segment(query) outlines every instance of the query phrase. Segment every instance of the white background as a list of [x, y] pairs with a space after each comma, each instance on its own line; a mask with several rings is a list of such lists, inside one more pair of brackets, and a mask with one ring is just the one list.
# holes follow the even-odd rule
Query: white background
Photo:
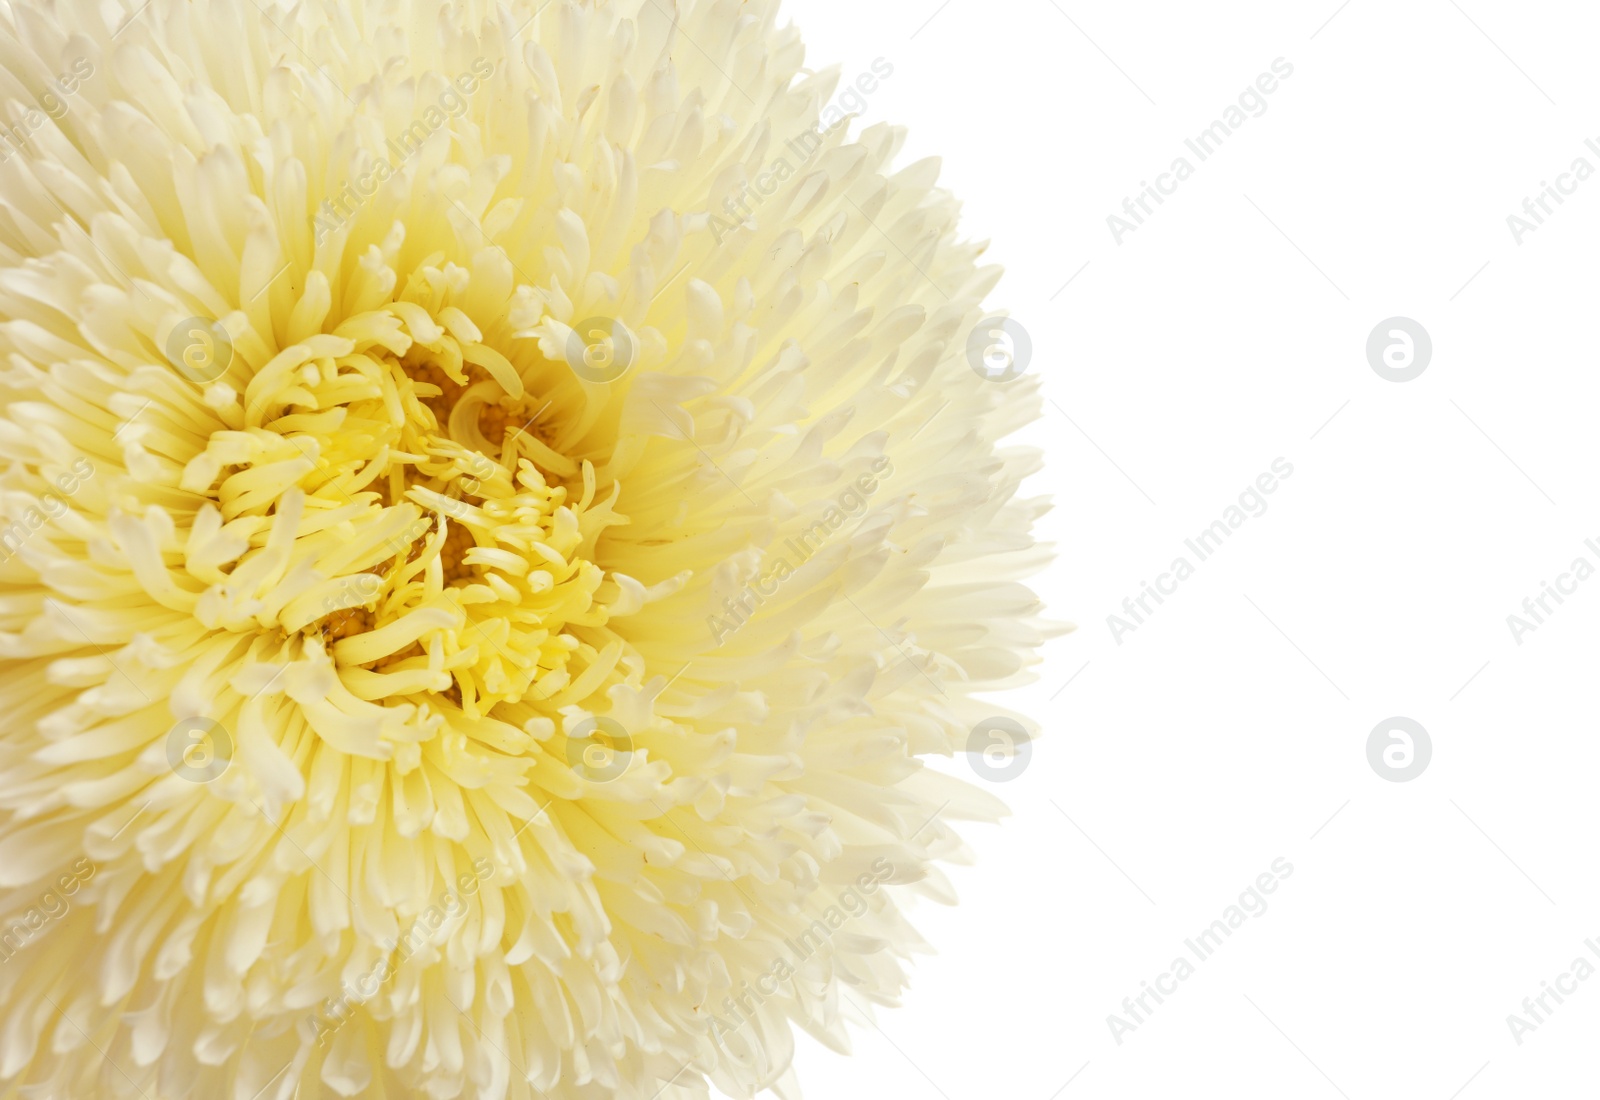
[[[881, 55], [896, 67], [862, 115], [911, 127], [906, 159], [943, 155], [943, 183], [965, 201], [965, 227], [1008, 271], [993, 299], [1028, 329], [1049, 405], [1034, 436], [1049, 458], [1033, 489], [1057, 502], [1042, 531], [1060, 556], [1038, 585], [1053, 616], [1079, 628], [1048, 647], [1039, 683], [1008, 702], [1039, 718], [1043, 732], [1024, 775], [995, 789], [1015, 810], [1003, 827], [966, 830], [981, 862], [954, 871], [962, 905], [922, 910], [918, 926], [941, 953], [919, 962], [907, 1002], [862, 1031], [850, 1060], [803, 1041], [800, 1074], [809, 1097], [929, 1100], [1235, 1097], [1506, 1099], [1594, 1096], [1600, 974], [1516, 1044], [1506, 1020], [1600, 937], [1594, 671], [1600, 578], [1589, 581], [1518, 645], [1505, 620], [1580, 555], [1600, 527], [1594, 490], [1597, 176], [1519, 244], [1505, 221], [1529, 197], [1600, 138], [1600, 16], [1587, 5], [1449, 0], [1090, 4], [1077, 0], [790, 0], [814, 66], [840, 63], [848, 80]], [[1213, 558], [1119, 646], [1105, 622], [1281, 455], [1295, 472]], [[1142, 227], [1117, 244], [1105, 221], [1281, 56], [1295, 73]], [[1279, 856], [1295, 868], [1269, 903], [1118, 1046], [1106, 1022]], [[1429, 369], [1404, 385], [1381, 379], [1366, 361], [1367, 334], [1395, 314], [1417, 319], [1435, 344]], [[1429, 768], [1410, 783], [1380, 779], [1366, 759], [1368, 732], [1394, 714], [1421, 722], [1434, 746]]]

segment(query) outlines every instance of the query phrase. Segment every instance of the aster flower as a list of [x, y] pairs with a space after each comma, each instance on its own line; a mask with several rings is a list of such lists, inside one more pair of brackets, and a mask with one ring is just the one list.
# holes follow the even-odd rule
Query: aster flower
[[843, 1051], [847, 1015], [894, 1003], [919, 940], [903, 913], [914, 897], [954, 900], [938, 864], [967, 857], [950, 821], [999, 817], [998, 800], [921, 762], [966, 749], [970, 729], [997, 712], [974, 694], [1020, 682], [1041, 637], [1025, 577], [1043, 562], [1029, 531], [1041, 507], [1016, 495], [1036, 456], [996, 444], [1036, 414], [1035, 383], [974, 368], [966, 348], [999, 273], [956, 235], [957, 209], [928, 161], [893, 170], [902, 132], [826, 118], [839, 74], [811, 72], [772, 0], [605, 0], [34, 3], [0, 11], [0, 662], [0, 1097], [636, 1098], [798, 1092], [791, 1066], [794, 1026]]

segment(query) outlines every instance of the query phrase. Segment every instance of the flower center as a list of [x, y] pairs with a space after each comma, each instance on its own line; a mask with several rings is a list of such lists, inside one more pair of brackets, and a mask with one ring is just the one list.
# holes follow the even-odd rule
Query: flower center
[[603, 626], [621, 589], [592, 560], [595, 539], [606, 526], [621, 522], [608, 501], [596, 505], [596, 472], [550, 447], [552, 406], [523, 382], [554, 368], [528, 347], [521, 367], [489, 344], [462, 310], [401, 303], [344, 321], [331, 335], [311, 336], [273, 358], [240, 395], [223, 383], [207, 389], [206, 400], [239, 428], [216, 433], [184, 472], [183, 487], [214, 500], [220, 522], [197, 526], [241, 551], [230, 569], [220, 562], [195, 611], [206, 625], [244, 632], [274, 627], [312, 649], [327, 649], [350, 691], [364, 700], [437, 694], [476, 718], [497, 703], [546, 700], [601, 659], [581, 636], [582, 628]]

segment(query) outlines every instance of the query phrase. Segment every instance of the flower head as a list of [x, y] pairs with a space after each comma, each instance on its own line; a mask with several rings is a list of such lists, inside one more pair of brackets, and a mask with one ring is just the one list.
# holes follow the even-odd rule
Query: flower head
[[918, 940], [902, 913], [911, 895], [951, 900], [937, 863], [965, 855], [949, 820], [999, 816], [996, 799], [924, 767], [920, 757], [964, 750], [972, 723], [995, 710], [973, 694], [1014, 683], [1034, 658], [1032, 504], [1015, 495], [1035, 458], [995, 443], [1035, 415], [1034, 385], [969, 363], [968, 343], [998, 273], [955, 235], [956, 210], [929, 161], [892, 171], [901, 132], [876, 124], [851, 137], [831, 106], [837, 73], [810, 73], [773, 0], [474, 0], [39, 2], [0, 14], [0, 349], [0, 687], [11, 715], [0, 739], [0, 1086], [38, 1097], [630, 1098], [794, 1090], [792, 1027], [842, 1049], [850, 1006], [893, 1003]]

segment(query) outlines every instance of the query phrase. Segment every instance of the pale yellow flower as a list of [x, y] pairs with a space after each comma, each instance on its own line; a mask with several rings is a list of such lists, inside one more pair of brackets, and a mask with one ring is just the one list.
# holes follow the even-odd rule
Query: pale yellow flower
[[928, 161], [891, 171], [901, 132], [830, 124], [836, 74], [810, 74], [773, 0], [331, 1], [34, 1], [0, 14], [0, 610], [0, 1099], [633, 1098], [798, 1092], [791, 1068], [794, 1024], [842, 1050], [850, 1006], [893, 1003], [918, 940], [901, 911], [913, 894], [953, 900], [937, 863], [965, 855], [950, 820], [999, 816], [997, 799], [925, 768], [918, 757], [956, 752], [994, 706], [971, 697], [1024, 678], [1041, 635], [1024, 577], [1043, 563], [1029, 530], [1041, 507], [1016, 495], [1036, 456], [995, 444], [1036, 413], [1034, 380], [986, 381], [966, 349], [998, 273], [955, 236], [956, 209]]

